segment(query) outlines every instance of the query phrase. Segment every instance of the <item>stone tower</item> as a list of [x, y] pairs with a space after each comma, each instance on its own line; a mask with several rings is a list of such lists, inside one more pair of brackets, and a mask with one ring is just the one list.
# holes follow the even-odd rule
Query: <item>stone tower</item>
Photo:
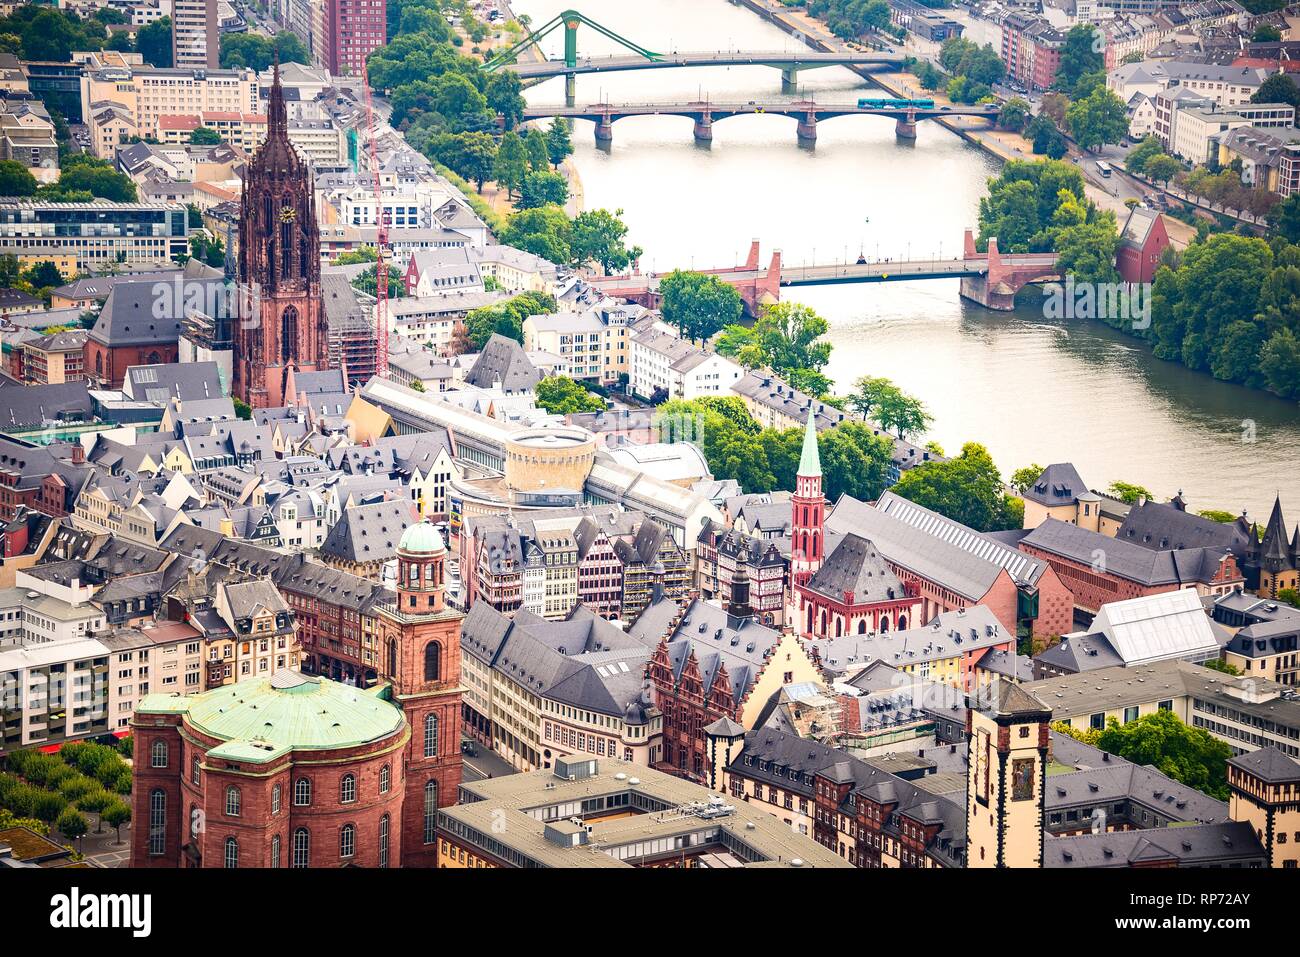
[[284, 406], [288, 370], [320, 371], [328, 365], [328, 335], [321, 294], [319, 233], [314, 207], [314, 191], [310, 168], [289, 142], [287, 113], [277, 62], [269, 98], [267, 139], [248, 166], [241, 202], [238, 275], [241, 286], [241, 315], [236, 319], [233, 340], [233, 394], [254, 408]]
[[1038, 698], [1012, 682], [999, 681], [988, 688], [988, 700], [966, 712], [969, 744], [967, 799], [967, 867], [1042, 867], [1045, 791], [1051, 709]]
[[394, 699], [408, 717], [411, 735], [406, 754], [406, 792], [401, 833], [403, 867], [435, 866], [436, 858], [435, 826], [438, 808], [456, 803], [461, 776], [461, 733], [460, 634], [462, 615], [445, 604], [445, 545], [438, 530], [426, 520], [408, 527], [398, 544], [397, 605], [380, 607], [381, 675], [392, 683]]
[[812, 625], [792, 616], [802, 614], [797, 596], [799, 587], [805, 585], [822, 565], [824, 554], [824, 521], [826, 506], [823, 490], [823, 480], [819, 454], [815, 412], [810, 404], [792, 503], [792, 549], [791, 572], [792, 619], [798, 628], [806, 627], [810, 633]]

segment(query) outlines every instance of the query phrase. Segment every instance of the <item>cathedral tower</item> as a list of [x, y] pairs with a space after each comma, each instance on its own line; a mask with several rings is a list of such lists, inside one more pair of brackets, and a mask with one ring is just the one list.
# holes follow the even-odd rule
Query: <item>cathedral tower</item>
[[235, 320], [233, 351], [233, 394], [254, 408], [284, 406], [288, 370], [317, 371], [328, 367], [327, 327], [321, 297], [319, 232], [314, 209], [314, 191], [310, 168], [289, 142], [287, 113], [277, 62], [268, 105], [268, 131], [266, 140], [249, 164], [241, 203], [238, 274], [242, 288], [240, 317]]

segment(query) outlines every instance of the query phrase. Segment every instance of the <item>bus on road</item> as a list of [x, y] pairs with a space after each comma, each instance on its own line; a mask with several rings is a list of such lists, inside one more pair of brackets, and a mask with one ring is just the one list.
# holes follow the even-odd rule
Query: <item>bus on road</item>
[[1105, 161], [1098, 160], [1096, 163], [1096, 167], [1101, 176], [1108, 179], [1112, 173], [1112, 167]]

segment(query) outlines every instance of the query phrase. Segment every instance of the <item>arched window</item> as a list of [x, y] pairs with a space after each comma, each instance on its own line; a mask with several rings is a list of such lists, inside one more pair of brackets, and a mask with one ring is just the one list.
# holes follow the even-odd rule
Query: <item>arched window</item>
[[155, 789], [150, 793], [149, 832], [149, 854], [155, 856], [163, 854], [165, 850], [166, 834], [166, 793], [161, 789]]
[[424, 825], [423, 844], [428, 845], [434, 843], [435, 835], [437, 808], [437, 782], [431, 779], [426, 784], [424, 790]]
[[295, 307], [291, 305], [284, 309], [281, 319], [281, 357], [286, 363], [297, 355], [298, 335], [298, 313]]
[[807, 633], [811, 635], [813, 633], [814, 619], [814, 609], [810, 604], [807, 609], [807, 624], [806, 629]]
[[379, 777], [379, 791], [382, 795], [388, 793], [390, 788], [390, 778], [391, 774], [389, 765], [384, 765], [381, 769]]
[[890, 629], [890, 623], [888, 615], [886, 615], [881, 618], [880, 625], [880, 630], [882, 634], [888, 632]]
[[311, 803], [311, 780], [305, 777], [301, 777], [295, 781], [294, 788], [294, 800], [293, 802], [295, 806], [309, 806]]
[[225, 806], [225, 812], [227, 816], [235, 817], [239, 817], [241, 812], [241, 793], [239, 788], [234, 786], [230, 786], [226, 789]]
[[424, 677], [426, 681], [436, 681], [440, 679], [441, 647], [439, 642], [433, 641], [426, 645], [424, 655]]
[[390, 825], [389, 816], [386, 814], [380, 818], [379, 827], [379, 867], [386, 868], [389, 866], [389, 829]]
[[906, 615], [899, 615], [897, 626], [898, 630], [906, 630], [908, 626], [908, 623]]
[[271, 846], [271, 855], [270, 868], [281, 868], [281, 837], [277, 834], [272, 837]]
[[233, 837], [228, 837], [225, 842], [224, 849], [224, 867], [228, 869], [234, 869], [238, 867], [239, 853], [239, 848], [237, 839]]
[[304, 869], [309, 866], [310, 854], [310, 834], [306, 828], [299, 828], [294, 832], [293, 839], [291, 868]]
[[858, 626], [857, 630], [858, 634], [865, 634], [867, 630], [867, 622], [865, 618], [860, 620]]
[[200, 835], [202, 829], [201, 826], [203, 816], [195, 804], [191, 804], [189, 809], [190, 831], [190, 836], [195, 839]]
[[151, 768], [166, 768], [168, 765], [168, 743], [159, 739], [158, 741], [153, 742], [151, 749]]
[[278, 783], [272, 788], [271, 805], [271, 811], [272, 815], [278, 815], [281, 809], [282, 791], [282, 786]]
[[340, 836], [340, 858], [350, 858], [354, 856], [355, 848], [355, 828], [352, 824], [348, 824], [341, 829]]
[[397, 645], [395, 640], [388, 641], [388, 677], [392, 678], [396, 676], [397, 672]]
[[430, 712], [425, 716], [424, 725], [424, 736], [423, 755], [427, 758], [437, 756], [438, 721], [436, 713]]
[[341, 781], [340, 794], [340, 799], [341, 803], [352, 803], [356, 801], [356, 776], [350, 773], [344, 776]]
[[843, 620], [837, 616], [835, 620], [835, 636], [838, 637], [842, 636], [843, 632]]
[[191, 765], [191, 783], [197, 787], [200, 782], [200, 759], [197, 753], [192, 756]]
[[825, 610], [822, 610], [819, 617], [819, 624], [818, 635], [825, 636], [827, 628], [827, 615]]

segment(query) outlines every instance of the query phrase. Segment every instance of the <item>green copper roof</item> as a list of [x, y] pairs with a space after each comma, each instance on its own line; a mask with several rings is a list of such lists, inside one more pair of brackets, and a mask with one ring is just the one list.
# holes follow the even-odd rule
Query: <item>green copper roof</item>
[[814, 412], [810, 407], [806, 426], [801, 455], [797, 475], [801, 476], [818, 477], [822, 476], [818, 446], [816, 424], [816, 417]]
[[426, 520], [410, 525], [403, 534], [398, 545], [399, 550], [410, 553], [438, 554], [445, 551], [445, 544], [441, 535], [432, 523]]
[[186, 698], [149, 694], [137, 709], [144, 713], [163, 713], [187, 710], [189, 723], [198, 730], [226, 741], [211, 754], [244, 761], [268, 761], [287, 751], [351, 747], [387, 737], [403, 728], [403, 714], [396, 706], [373, 694], [347, 685], [282, 669], [270, 678], [251, 679]]

